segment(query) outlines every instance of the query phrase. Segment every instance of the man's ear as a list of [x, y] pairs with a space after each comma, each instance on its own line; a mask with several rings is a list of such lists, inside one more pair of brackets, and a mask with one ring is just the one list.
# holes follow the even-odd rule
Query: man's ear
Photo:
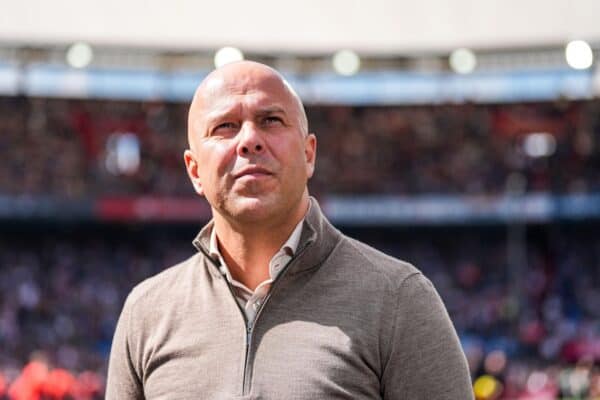
[[305, 153], [307, 178], [311, 178], [314, 172], [316, 156], [317, 145], [317, 141], [316, 137], [313, 133], [309, 133], [305, 139]]
[[199, 175], [198, 164], [193, 153], [190, 149], [186, 149], [184, 153], [184, 160], [186, 167], [187, 172], [195, 190], [199, 195], [203, 196], [204, 194]]

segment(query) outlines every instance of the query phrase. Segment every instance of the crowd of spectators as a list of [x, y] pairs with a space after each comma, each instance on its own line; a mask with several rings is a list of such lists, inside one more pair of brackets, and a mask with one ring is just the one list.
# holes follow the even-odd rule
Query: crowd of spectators
[[[311, 190], [319, 195], [336, 194], [379, 193], [408, 195], [428, 193], [455, 194], [501, 194], [505, 192], [508, 176], [518, 171], [526, 177], [528, 191], [564, 193], [597, 191], [600, 187], [600, 100], [579, 102], [562, 102], [486, 105], [481, 104], [367, 107], [335, 106], [307, 106], [310, 128], [318, 137], [317, 172], [311, 182]], [[186, 146], [187, 105], [157, 101], [140, 102], [6, 97], [0, 99], [0, 148], [6, 168], [0, 169], [0, 195], [48, 195], [71, 198], [90, 196], [134, 195], [185, 196], [193, 194], [183, 168], [182, 153]], [[115, 162], [115, 136], [132, 133], [139, 145], [140, 160], [121, 170], [110, 165]], [[553, 153], [542, 157], [529, 157], [522, 147], [527, 135], [536, 132], [550, 133], [553, 142], [547, 145]], [[123, 157], [133, 157], [125, 150]]]
[[[449, 309], [469, 362], [478, 399], [600, 398], [600, 241], [597, 222], [581, 227], [545, 225], [529, 235], [520, 258], [505, 234], [500, 227], [466, 231], [446, 226], [425, 232], [391, 231], [387, 228], [357, 230], [349, 233], [398, 257], [413, 262], [432, 279]], [[319, 197], [334, 194], [504, 194], [510, 177], [515, 171], [525, 177], [527, 192], [586, 193], [600, 190], [600, 101], [482, 105], [473, 104], [396, 107], [308, 106], [309, 124], [318, 139], [317, 171], [310, 183], [311, 192]], [[107, 361], [113, 330], [125, 297], [135, 283], [190, 255], [194, 250], [188, 241], [194, 236], [188, 227], [165, 225], [159, 227], [50, 225], [38, 220], [18, 233], [5, 228], [0, 231], [0, 399], [102, 399]], [[0, 172], [0, 196], [76, 199], [127, 196], [193, 196], [193, 191], [183, 168], [182, 152], [187, 147], [187, 105], [157, 101], [141, 102], [0, 97], [0, 150], [4, 162]], [[546, 144], [547, 156], [528, 156], [523, 145], [529, 133], [548, 133], [554, 141]], [[123, 153], [114, 147], [120, 137], [126, 137]], [[134, 153], [139, 145], [139, 165]]]
[[[484, 393], [480, 398], [526, 399], [526, 393], [552, 393], [553, 398], [591, 394], [600, 395], [600, 307], [600, 238], [591, 234], [597, 226], [588, 229], [547, 227], [531, 234], [523, 265], [516, 265], [506, 255], [507, 242], [503, 231], [484, 227], [480, 231], [426, 232], [359, 230], [348, 233], [418, 266], [432, 279], [448, 308], [466, 353], [477, 389]], [[142, 229], [124, 226], [102, 227], [42, 228], [0, 234], [0, 350], [0, 399], [11, 390], [15, 399], [33, 399], [31, 389], [70, 393], [73, 398], [90, 399], [101, 398], [113, 330], [125, 297], [134, 284], [194, 253], [190, 240], [194, 235], [190, 228], [156, 227]], [[20, 390], [30, 394], [23, 397], [15, 395]]]
[[[83, 376], [89, 381], [90, 376], [101, 383], [97, 396], [102, 395], [103, 380], [113, 332], [125, 296], [135, 283], [190, 254], [191, 247], [171, 238], [129, 238], [127, 234], [109, 235], [119, 240], [112, 240], [92, 229], [73, 234], [55, 233], [39, 238], [37, 233], [17, 238], [9, 234], [2, 235], [0, 254], [0, 341], [0, 379], [17, 383], [21, 368], [29, 362], [35, 362], [33, 382], [44, 383], [39, 376], [58, 368]], [[136, 232], [128, 232], [134, 237]]]

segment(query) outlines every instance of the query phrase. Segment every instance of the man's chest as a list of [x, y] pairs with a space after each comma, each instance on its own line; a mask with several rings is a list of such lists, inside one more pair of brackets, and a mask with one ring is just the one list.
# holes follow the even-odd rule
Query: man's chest
[[148, 348], [144, 353], [144, 392], [147, 399], [234, 399], [253, 398], [276, 399], [313, 399], [317, 398], [362, 399], [379, 399], [378, 353], [372, 344], [357, 328], [348, 329], [341, 324], [332, 324], [295, 315], [288, 319], [262, 315], [255, 330], [247, 331], [242, 324], [222, 324], [217, 324], [208, 329], [200, 321], [184, 321], [181, 327], [173, 326], [170, 337], [155, 341], [161, 345]]

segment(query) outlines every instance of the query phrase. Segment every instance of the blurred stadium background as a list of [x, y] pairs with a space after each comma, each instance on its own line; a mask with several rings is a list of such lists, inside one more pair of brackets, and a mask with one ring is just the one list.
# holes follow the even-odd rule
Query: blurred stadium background
[[210, 215], [206, 203], [194, 196], [183, 167], [187, 106], [196, 85], [217, 64], [243, 58], [264, 62], [282, 71], [305, 101], [311, 129], [319, 141], [317, 171], [310, 185], [330, 219], [345, 232], [420, 267], [435, 283], [451, 314], [469, 361], [477, 399], [600, 399], [600, 71], [597, 60], [600, 44], [600, 3], [593, 1], [392, 2], [388, 1], [309, 1], [285, 4], [269, 0], [247, 3], [79, 1], [30, 1], [4, 3], [0, 15], [0, 351], [0, 399], [101, 399], [112, 334], [123, 300], [135, 283], [192, 254], [191, 238]]

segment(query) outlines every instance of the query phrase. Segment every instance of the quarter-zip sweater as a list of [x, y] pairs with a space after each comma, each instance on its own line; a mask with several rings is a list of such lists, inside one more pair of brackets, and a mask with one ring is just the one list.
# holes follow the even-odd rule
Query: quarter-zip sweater
[[337, 231], [322, 214], [315, 200], [311, 198], [311, 206], [305, 220], [297, 252], [276, 279], [257, 313], [252, 327], [248, 328], [245, 317], [226, 280], [208, 253], [212, 222], [202, 229], [195, 242], [199, 252], [185, 261], [166, 270], [136, 286], [127, 298], [115, 332], [109, 364], [106, 398], [110, 400], [144, 399], [265, 399], [307, 400], [311, 399], [349, 399], [464, 400], [473, 398], [468, 368], [456, 334], [441, 300], [430, 282], [415, 267], [386, 255]]

